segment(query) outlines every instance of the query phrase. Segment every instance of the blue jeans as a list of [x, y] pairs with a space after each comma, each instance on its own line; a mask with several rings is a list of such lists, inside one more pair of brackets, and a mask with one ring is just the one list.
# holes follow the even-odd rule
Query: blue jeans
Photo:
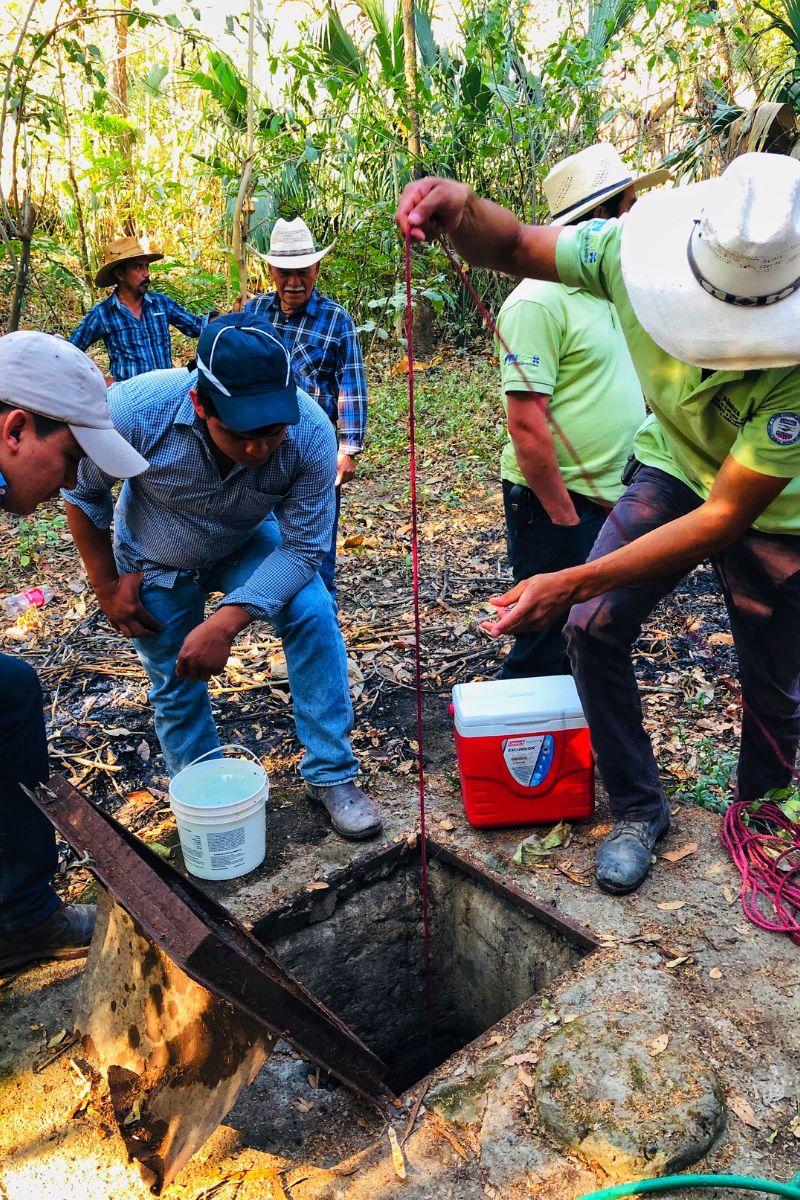
[[335, 600], [336, 594], [336, 589], [334, 580], [335, 572], [338, 528], [341, 504], [342, 488], [338, 486], [335, 490], [335, 512], [330, 546], [319, 566], [319, 573], [326, 587]]
[[[604, 509], [589, 498], [575, 493], [569, 493], [581, 522], [573, 526], [554, 525], [533, 491], [503, 479], [502, 484], [506, 522], [508, 555], [515, 584], [536, 574], [557, 571], [584, 563], [608, 514]], [[517, 634], [513, 645], [502, 666], [500, 678], [506, 679], [565, 674], [571, 672], [561, 618], [543, 629]]]
[[60, 902], [49, 882], [57, 866], [55, 832], [49, 821], [21, 790], [20, 782], [31, 789], [48, 778], [48, 758], [41, 689], [35, 671], [22, 660], [0, 654], [0, 934], [26, 929], [45, 919], [59, 907]]
[[[135, 647], [151, 681], [150, 699], [154, 709], [155, 726], [169, 773], [174, 775], [198, 756], [220, 746], [205, 682], [176, 677], [174, 669], [177, 655], [188, 633], [204, 620], [205, 603], [211, 591], [226, 594], [241, 586], [280, 542], [278, 522], [270, 516], [236, 555], [209, 568], [180, 573], [172, 589], [146, 583], [141, 590], [141, 602], [165, 627], [154, 638], [133, 640]], [[349, 690], [346, 653], [331, 597], [317, 573], [271, 620], [282, 640], [293, 701], [296, 732], [306, 751], [299, 769], [308, 783], [330, 785], [352, 779], [359, 769], [348, 740], [354, 719]]]
[[[737, 782], [738, 799], [748, 802], [791, 781], [800, 732], [800, 536], [761, 533], [750, 530], [711, 560], [723, 592], [737, 653], [744, 705]], [[565, 630], [576, 683], [589, 725], [593, 746], [615, 819], [646, 820], [658, 813], [664, 794], [650, 740], [643, 727], [641, 705], [632, 662], [632, 648], [642, 624], [661, 599], [672, 591], [686, 572], [681, 572], [614, 590], [572, 607]], [[607, 521], [589, 557], [593, 560], [698, 507], [702, 500], [678, 479], [654, 467], [642, 467], [614, 509], [615, 518]]]

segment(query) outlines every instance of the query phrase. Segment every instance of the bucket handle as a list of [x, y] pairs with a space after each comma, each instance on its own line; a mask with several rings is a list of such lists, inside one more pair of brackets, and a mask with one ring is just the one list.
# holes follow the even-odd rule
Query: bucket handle
[[260, 766], [262, 765], [257, 755], [248, 748], [240, 744], [228, 743], [214, 748], [195, 758], [192, 762], [186, 765], [189, 767], [198, 763], [212, 755], [218, 754], [220, 751], [233, 750], [237, 750], [242, 752], [248, 756]]

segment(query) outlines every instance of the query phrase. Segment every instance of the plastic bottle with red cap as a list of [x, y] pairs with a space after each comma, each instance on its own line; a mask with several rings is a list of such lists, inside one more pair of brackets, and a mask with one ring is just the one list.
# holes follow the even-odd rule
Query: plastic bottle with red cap
[[5, 615], [11, 618], [17, 617], [32, 607], [41, 608], [53, 598], [54, 594], [53, 589], [46, 585], [38, 585], [30, 588], [20, 593], [4, 598], [0, 604]]

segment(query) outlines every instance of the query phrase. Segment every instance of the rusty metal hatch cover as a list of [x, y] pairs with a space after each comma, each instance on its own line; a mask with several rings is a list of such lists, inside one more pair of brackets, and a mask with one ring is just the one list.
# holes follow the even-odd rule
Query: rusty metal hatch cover
[[223, 908], [59, 775], [54, 773], [47, 784], [38, 787], [31, 797], [68, 843], [87, 863], [94, 875], [154, 943], [195, 982], [225, 1000], [273, 1034], [285, 1039], [298, 1051], [360, 1093], [372, 1097], [385, 1091], [381, 1082], [387, 1068], [352, 1031], [283, 968], [279, 961]]

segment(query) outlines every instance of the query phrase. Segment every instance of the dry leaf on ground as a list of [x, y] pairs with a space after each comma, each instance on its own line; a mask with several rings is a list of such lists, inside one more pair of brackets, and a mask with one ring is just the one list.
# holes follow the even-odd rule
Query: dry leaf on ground
[[665, 852], [660, 856], [665, 860], [674, 863], [678, 862], [691, 855], [697, 852], [698, 848], [698, 843], [691, 842], [677, 849]]
[[399, 1179], [405, 1180], [406, 1176], [406, 1165], [403, 1151], [399, 1143], [395, 1129], [389, 1125], [388, 1131], [388, 1135], [391, 1148], [392, 1159], [395, 1172]]
[[757, 1129], [761, 1128], [761, 1123], [755, 1115], [751, 1106], [745, 1098], [736, 1096], [729, 1100], [729, 1106], [744, 1124], [752, 1128]]
[[648, 1052], [652, 1057], [656, 1057], [665, 1051], [669, 1043], [670, 1037], [669, 1033], [664, 1033], [648, 1044]]

